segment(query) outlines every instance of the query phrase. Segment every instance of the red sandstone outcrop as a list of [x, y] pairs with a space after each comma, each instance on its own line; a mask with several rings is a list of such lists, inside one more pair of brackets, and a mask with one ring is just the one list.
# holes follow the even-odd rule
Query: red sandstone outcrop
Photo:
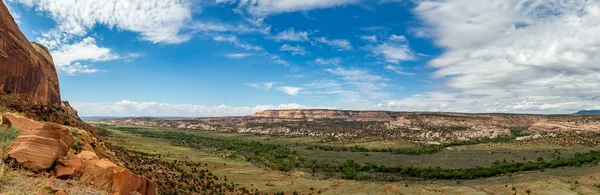
[[81, 173], [83, 166], [83, 160], [76, 156], [68, 155], [70, 156], [63, 156], [58, 159], [56, 163], [56, 165], [54, 169], [56, 174], [56, 177], [62, 179], [68, 179], [75, 175]]
[[18, 128], [21, 132], [30, 132], [36, 129], [43, 127], [43, 124], [35, 121], [28, 118], [24, 117], [11, 113], [8, 113], [2, 116], [2, 124]]
[[109, 160], [107, 159], [101, 159], [99, 160], [89, 160], [84, 162], [84, 166], [81, 177], [81, 181], [87, 182], [91, 185], [108, 191], [115, 194], [129, 194], [133, 192], [137, 192], [144, 195], [153, 195], [157, 193], [156, 184], [144, 177], [134, 174], [127, 169], [118, 166]]
[[2, 1], [0, 1], [0, 92], [11, 94], [27, 101], [31, 104], [38, 105], [60, 105], [61, 101], [60, 94], [58, 76], [51, 56], [47, 48], [36, 43], [30, 43], [19, 29], [14, 19]]
[[[103, 151], [97, 147], [93, 148], [89, 144], [101, 145], [96, 139], [87, 132], [81, 130], [73, 129], [73, 132], [66, 127], [52, 123], [40, 123], [15, 114], [7, 113], [0, 118], [3, 124], [20, 129], [21, 134], [11, 142], [8, 149], [4, 154], [6, 159], [11, 159], [17, 162], [19, 166], [37, 172], [53, 170], [58, 178], [63, 179], [72, 179], [76, 176], [80, 176], [80, 180], [86, 183], [114, 194], [128, 194], [135, 192], [145, 195], [149, 194], [152, 195], [157, 193], [157, 184], [143, 176], [138, 175], [133, 173], [127, 169], [119, 166], [106, 158], [100, 158], [93, 150]], [[84, 147], [85, 150], [76, 155], [73, 149], [71, 148], [76, 139], [77, 140], [87, 145], [89, 148]], [[72, 136], [77, 134], [77, 138]]]
[[51, 123], [45, 123], [42, 127], [29, 131], [24, 131], [16, 138], [10, 144], [6, 152], [6, 158], [13, 159], [23, 167], [38, 172], [47, 170], [53, 167], [56, 160], [61, 156], [66, 155], [74, 141], [73, 137], [70, 135], [70, 131], [66, 127]]

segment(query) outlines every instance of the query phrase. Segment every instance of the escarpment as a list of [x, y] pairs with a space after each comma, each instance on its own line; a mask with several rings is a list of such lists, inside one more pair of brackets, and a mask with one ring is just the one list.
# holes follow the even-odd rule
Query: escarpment
[[58, 76], [51, 56], [47, 48], [37, 43], [30, 43], [20, 30], [4, 3], [0, 1], [0, 92], [10, 94], [24, 100], [29, 104], [36, 105], [60, 105], [61, 101]]

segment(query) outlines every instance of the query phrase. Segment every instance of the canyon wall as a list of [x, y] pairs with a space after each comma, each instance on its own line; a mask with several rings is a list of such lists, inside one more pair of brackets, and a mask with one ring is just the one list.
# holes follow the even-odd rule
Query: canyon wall
[[47, 48], [37, 43], [30, 43], [20, 30], [12, 16], [2, 1], [0, 1], [0, 93], [6, 93], [27, 101], [31, 105], [56, 105], [60, 106], [61, 101], [58, 76], [51, 56]]

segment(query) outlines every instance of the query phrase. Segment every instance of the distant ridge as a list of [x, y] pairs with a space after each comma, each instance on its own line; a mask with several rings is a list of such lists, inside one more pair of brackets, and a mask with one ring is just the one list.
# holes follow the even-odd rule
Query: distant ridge
[[583, 110], [579, 111], [573, 114], [584, 114], [593, 115], [600, 114], [600, 110]]

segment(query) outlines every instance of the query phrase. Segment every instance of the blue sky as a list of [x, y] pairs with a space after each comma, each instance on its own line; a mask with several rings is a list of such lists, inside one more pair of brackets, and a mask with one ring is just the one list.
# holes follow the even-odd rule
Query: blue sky
[[59, 71], [62, 98], [71, 102], [83, 116], [211, 116], [244, 115], [267, 109], [306, 108], [325, 108], [369, 110], [543, 113], [567, 113], [578, 110], [600, 108], [598, 101], [600, 77], [598, 71], [600, 38], [595, 33], [600, 34], [599, 1], [568, 1], [500, 0], [475, 1], [465, 0], [443, 1], [377, 0], [204, 0], [94, 1], [68, 0], [6, 0], [7, 4], [27, 37], [49, 47]]

